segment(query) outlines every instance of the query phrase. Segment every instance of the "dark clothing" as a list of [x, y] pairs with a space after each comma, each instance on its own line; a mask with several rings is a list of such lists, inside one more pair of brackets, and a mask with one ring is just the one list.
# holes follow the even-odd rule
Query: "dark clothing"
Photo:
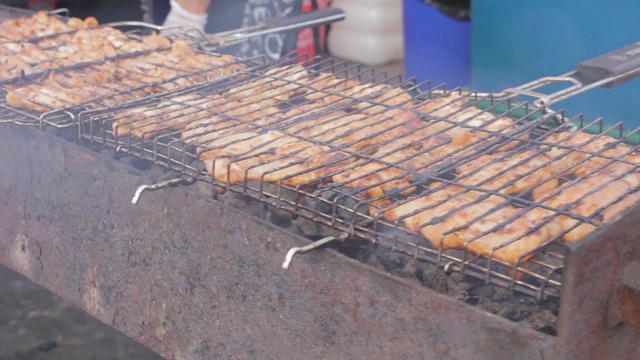
[[[225, 31], [241, 27], [243, 18], [246, 1], [232, 0], [213, 0], [208, 12], [209, 16], [207, 25], [205, 29], [207, 33], [213, 33]], [[152, 15], [154, 23], [159, 25], [163, 23], [170, 9], [170, 0], [154, 0], [152, 7]]]
[[166, 18], [170, 9], [170, 0], [154, 0], [151, 7], [152, 13], [152, 18], [154, 23], [158, 25], [162, 24]]
[[[268, 18], [294, 16], [302, 12], [302, 0], [213, 0], [208, 11], [208, 21], [205, 27], [207, 33], [216, 33], [255, 25]], [[239, 56], [244, 58], [248, 58], [262, 55], [271, 60], [280, 59], [282, 55], [295, 51], [298, 33], [294, 31], [285, 33], [270, 34], [259, 37], [253, 37], [240, 44], [217, 49], [218, 52]], [[153, 20], [157, 24], [162, 24], [170, 10], [170, 0], [153, 0], [152, 8]], [[319, 44], [319, 39], [315, 39], [315, 43]]]

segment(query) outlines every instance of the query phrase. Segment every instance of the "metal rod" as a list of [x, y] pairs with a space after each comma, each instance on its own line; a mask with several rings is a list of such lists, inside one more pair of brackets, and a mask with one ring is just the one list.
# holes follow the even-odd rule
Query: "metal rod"
[[332, 242], [337, 241], [343, 241], [346, 239], [346, 235], [338, 237], [328, 236], [312, 243], [303, 247], [294, 247], [289, 250], [286, 255], [282, 267], [284, 270], [288, 269], [293, 259], [296, 254], [304, 254], [319, 248]]
[[269, 19], [260, 24], [254, 26], [212, 34], [206, 36], [210, 44], [219, 47], [229, 46], [250, 38], [275, 33], [290, 31], [327, 24], [338, 21], [344, 20], [346, 16], [345, 12], [336, 8], [327, 8], [285, 18]]
[[138, 202], [141, 196], [144, 191], [153, 191], [163, 189], [171, 186], [180, 185], [188, 185], [194, 183], [196, 179], [186, 179], [181, 177], [179, 178], [172, 179], [153, 184], [149, 185], [149, 184], [142, 185], [138, 187], [131, 201], [132, 205], [137, 205]]

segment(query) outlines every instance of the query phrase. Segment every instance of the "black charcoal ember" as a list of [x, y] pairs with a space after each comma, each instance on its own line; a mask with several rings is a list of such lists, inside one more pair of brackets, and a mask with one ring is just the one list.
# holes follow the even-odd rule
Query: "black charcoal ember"
[[130, 157], [128, 158], [127, 158], [129, 165], [130, 165], [135, 168], [142, 171], [149, 171], [149, 169], [153, 166], [153, 162], [149, 160], [143, 159], [136, 157]]
[[231, 192], [227, 192], [217, 197], [219, 201], [241, 211], [250, 216], [254, 216], [262, 219], [266, 219], [268, 215], [268, 210], [267, 206], [260, 202], [248, 196], [236, 193]]
[[37, 350], [41, 352], [47, 352], [56, 348], [57, 346], [58, 348], [58, 343], [55, 341], [49, 341], [47, 342], [46, 342], [37, 346]]
[[473, 306], [477, 306], [485, 311], [498, 315], [536, 330], [552, 335], [556, 334], [556, 325], [559, 303], [555, 300], [538, 301], [530, 296], [514, 293], [507, 289], [491, 284], [486, 284], [482, 281], [456, 272], [448, 274], [441, 267], [399, 252], [393, 251], [382, 246], [372, 245], [370, 241], [364, 240], [351, 245], [343, 244], [337, 250], [370, 266], [384, 270], [396, 276], [411, 280], [412, 279], [423, 286]]
[[358, 224], [368, 220], [368, 202], [351, 194], [353, 192], [342, 189], [321, 189], [316, 192], [313, 197], [308, 198], [309, 206], [312, 206], [320, 212], [334, 218], [339, 219], [346, 223], [352, 224], [354, 223]]
[[463, 300], [466, 303], [470, 305], [477, 305], [480, 300], [477, 296], [469, 296]]
[[298, 217], [292, 221], [292, 229], [297, 235], [301, 235], [313, 239], [318, 239], [328, 235], [328, 231], [319, 224], [313, 221], [300, 217]]
[[268, 206], [268, 219], [274, 224], [280, 227], [287, 228], [292, 225], [293, 217], [291, 213], [281, 209], [276, 208], [272, 206]]
[[354, 237], [349, 237], [343, 242], [334, 246], [337, 250], [349, 257], [357, 260], [362, 262], [366, 261], [370, 259], [374, 250], [370, 249], [377, 246], [368, 240], [360, 238]]
[[200, 181], [198, 181], [190, 186], [190, 190], [191, 190], [198, 195], [203, 197], [210, 198], [215, 198], [217, 195], [216, 186], [212, 184]]
[[482, 284], [470, 290], [470, 294], [480, 297], [490, 297], [494, 296], [495, 292], [495, 286], [494, 286], [490, 284]]
[[53, 127], [49, 126], [46, 126], [42, 128], [45, 133], [48, 133], [61, 138], [68, 141], [76, 141], [77, 139], [77, 132], [74, 127], [60, 128]]

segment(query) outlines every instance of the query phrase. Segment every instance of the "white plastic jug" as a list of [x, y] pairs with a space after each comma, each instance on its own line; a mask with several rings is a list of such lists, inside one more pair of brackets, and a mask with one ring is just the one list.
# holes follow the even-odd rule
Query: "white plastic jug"
[[344, 10], [347, 15], [345, 20], [333, 24], [328, 36], [328, 48], [331, 54], [337, 57], [371, 66], [384, 64], [393, 61], [402, 59], [404, 55], [402, 0], [332, 0], [332, 6]]

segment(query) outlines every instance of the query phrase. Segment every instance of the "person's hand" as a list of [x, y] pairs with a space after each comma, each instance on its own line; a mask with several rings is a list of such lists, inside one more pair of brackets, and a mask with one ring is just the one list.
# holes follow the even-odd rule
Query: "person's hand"
[[207, 22], [208, 16], [207, 10], [211, 0], [170, 0], [171, 8], [162, 26], [169, 27], [178, 26], [187, 29], [197, 29], [203, 32]]

